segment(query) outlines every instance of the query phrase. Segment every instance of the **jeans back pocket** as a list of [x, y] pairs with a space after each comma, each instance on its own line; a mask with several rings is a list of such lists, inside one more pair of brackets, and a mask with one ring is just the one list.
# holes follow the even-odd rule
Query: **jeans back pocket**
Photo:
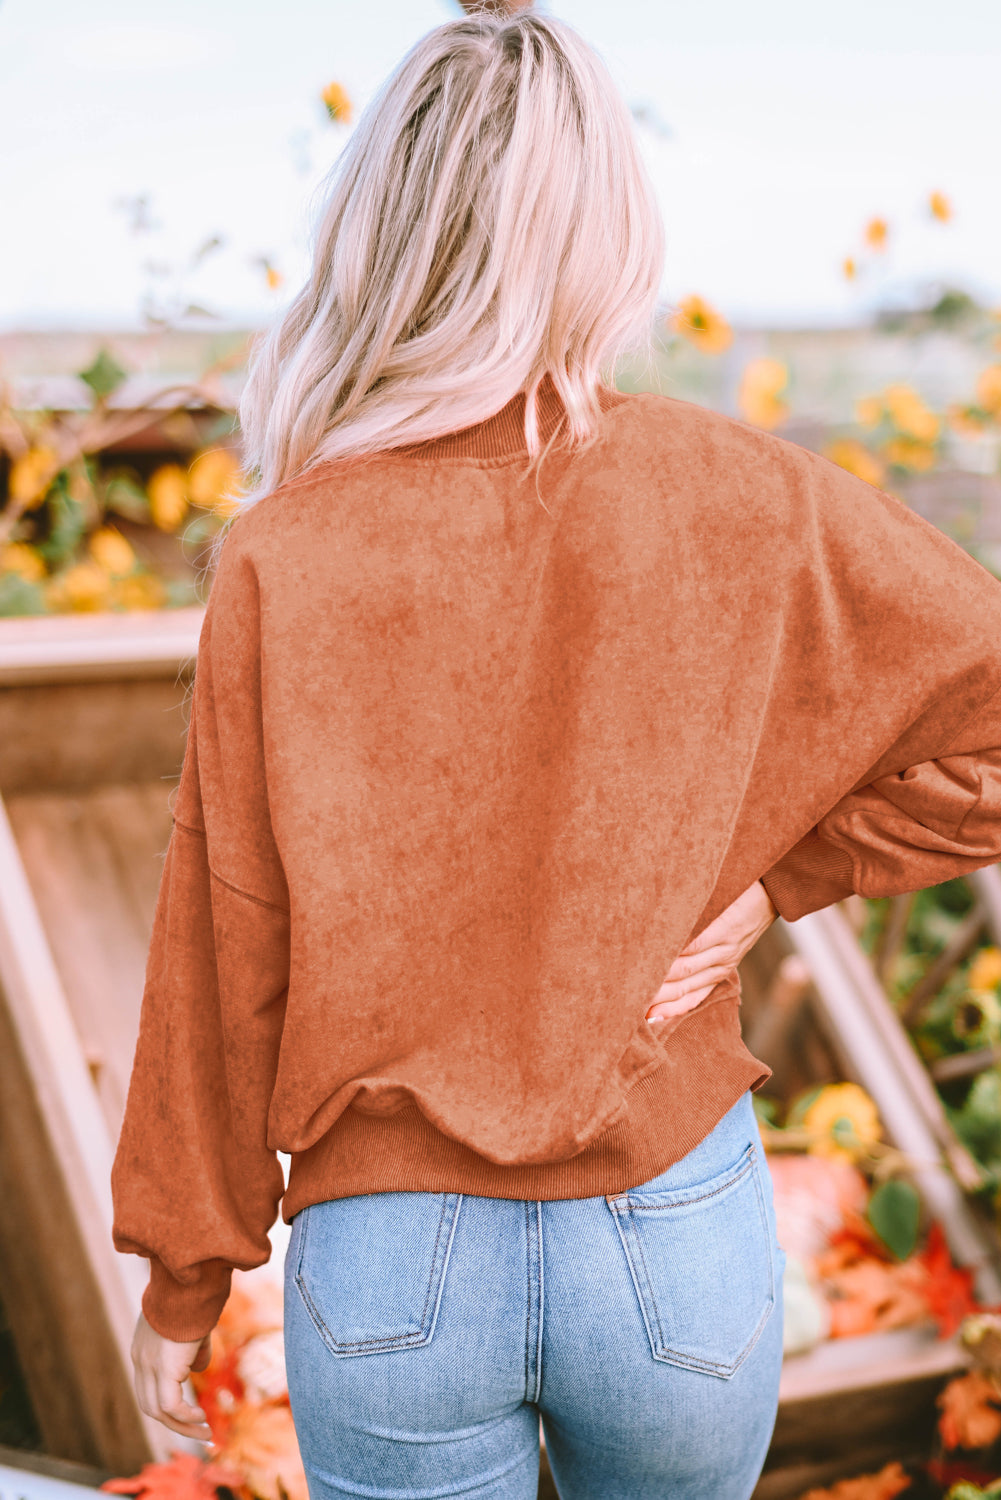
[[752, 1141], [733, 1165], [700, 1183], [645, 1192], [642, 1187], [608, 1196], [640, 1304], [654, 1359], [725, 1378], [732, 1376], [755, 1344], [776, 1302], [776, 1258], [771, 1224], [766, 1208], [758, 1149]]
[[309, 1315], [328, 1348], [337, 1356], [370, 1354], [426, 1345], [433, 1337], [462, 1194], [397, 1191], [347, 1197], [307, 1205], [297, 1217], [299, 1232], [294, 1247], [294, 1282]]

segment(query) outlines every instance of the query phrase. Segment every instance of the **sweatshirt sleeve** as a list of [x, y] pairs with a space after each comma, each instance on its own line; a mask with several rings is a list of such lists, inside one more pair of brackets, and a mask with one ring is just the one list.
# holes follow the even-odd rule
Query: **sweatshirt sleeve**
[[[762, 832], [750, 841], [759, 852], [758, 874], [779, 913], [789, 922], [853, 893], [875, 898], [923, 889], [1001, 860], [1001, 581], [950, 538], [899, 500], [811, 451], [785, 449], [786, 473], [794, 476], [776, 503], [774, 576], [780, 627], [773, 658], [774, 695], [762, 726], [757, 770], [742, 816]], [[730, 894], [719, 892], [713, 909]]]
[[878, 777], [846, 795], [761, 878], [778, 913], [790, 922], [854, 893], [874, 899], [924, 889], [1001, 860], [1001, 690], [975, 715], [937, 758]]
[[258, 602], [254, 567], [241, 552], [237, 521], [225, 540], [203, 618], [184, 757], [155, 909], [142, 998], [139, 1032], [121, 1132], [112, 1171], [115, 1249], [148, 1257], [151, 1271], [141, 1308], [154, 1330], [174, 1341], [197, 1340], [213, 1329], [229, 1293], [232, 1268], [250, 1269], [266, 1262], [285, 1180], [277, 1154], [267, 1144], [267, 1120], [288, 991], [290, 900], [268, 812], [261, 702]]

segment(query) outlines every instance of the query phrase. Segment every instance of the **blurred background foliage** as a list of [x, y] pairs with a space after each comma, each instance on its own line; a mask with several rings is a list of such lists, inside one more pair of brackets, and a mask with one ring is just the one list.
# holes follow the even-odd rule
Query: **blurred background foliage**
[[[0, 335], [0, 616], [163, 609], [204, 601], [199, 562], [203, 546], [236, 510], [243, 484], [236, 408], [253, 331], [218, 328], [217, 314], [187, 295], [188, 280], [227, 243], [213, 233], [178, 264], [147, 256], [139, 335], [91, 336], [85, 364], [59, 366], [59, 352], [70, 358], [81, 340]], [[840, 259], [839, 274], [876, 308], [853, 329], [741, 329], [694, 289], [658, 318], [651, 362], [624, 361], [611, 375], [622, 390], [652, 389], [709, 405], [808, 446], [921, 511], [1001, 577], [1001, 308], [983, 307], [963, 288], [931, 282], [884, 306], [870, 292], [886, 282], [896, 243], [909, 226], [873, 216]], [[349, 91], [336, 79], [324, 87], [317, 102], [330, 127], [344, 128], [354, 113]], [[930, 188], [918, 215], [947, 234], [955, 212], [945, 191]], [[121, 200], [139, 240], [154, 224], [148, 194]], [[272, 292], [281, 291], [284, 273], [264, 255], [248, 255]]]

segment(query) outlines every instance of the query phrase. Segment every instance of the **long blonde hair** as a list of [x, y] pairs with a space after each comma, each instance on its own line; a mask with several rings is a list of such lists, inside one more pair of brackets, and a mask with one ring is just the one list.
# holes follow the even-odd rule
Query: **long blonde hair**
[[248, 488], [241, 509], [317, 464], [435, 438], [487, 419], [524, 390], [528, 472], [543, 458], [534, 396], [548, 371], [566, 412], [561, 441], [569, 445], [592, 442], [600, 411], [596, 391], [606, 368], [626, 353], [650, 353], [664, 254], [664, 230], [652, 185], [640, 156], [632, 119], [603, 61], [569, 25], [529, 10], [506, 16], [483, 10], [436, 27], [414, 45], [368, 105], [321, 187], [323, 200], [308, 279], [287, 310], [254, 347], [239, 412]]

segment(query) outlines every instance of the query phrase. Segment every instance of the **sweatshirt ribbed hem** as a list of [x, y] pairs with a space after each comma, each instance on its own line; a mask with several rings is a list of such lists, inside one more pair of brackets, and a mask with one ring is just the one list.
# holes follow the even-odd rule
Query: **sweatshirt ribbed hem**
[[142, 1312], [150, 1326], [163, 1337], [176, 1342], [187, 1342], [203, 1338], [217, 1323], [230, 1291], [233, 1267], [217, 1263], [205, 1271], [197, 1284], [183, 1284], [177, 1281], [156, 1257], [150, 1260], [150, 1277], [141, 1302]]
[[672, 1030], [663, 1062], [628, 1091], [624, 1112], [578, 1155], [555, 1163], [511, 1166], [493, 1163], [438, 1130], [414, 1105], [387, 1116], [368, 1115], [349, 1107], [319, 1143], [293, 1156], [281, 1213], [287, 1224], [306, 1204], [358, 1194], [399, 1190], [468, 1193], [473, 1195], [535, 1200], [583, 1198], [620, 1192], [650, 1180], [697, 1146], [747, 1089], [758, 1090], [772, 1074], [768, 1066], [752, 1056], [741, 1039], [739, 998], [728, 988], [721, 1000], [695, 1008]]
[[806, 835], [760, 879], [778, 912], [789, 923], [807, 914], [831, 905], [853, 893], [853, 861], [847, 852], [823, 839], [814, 828]]

